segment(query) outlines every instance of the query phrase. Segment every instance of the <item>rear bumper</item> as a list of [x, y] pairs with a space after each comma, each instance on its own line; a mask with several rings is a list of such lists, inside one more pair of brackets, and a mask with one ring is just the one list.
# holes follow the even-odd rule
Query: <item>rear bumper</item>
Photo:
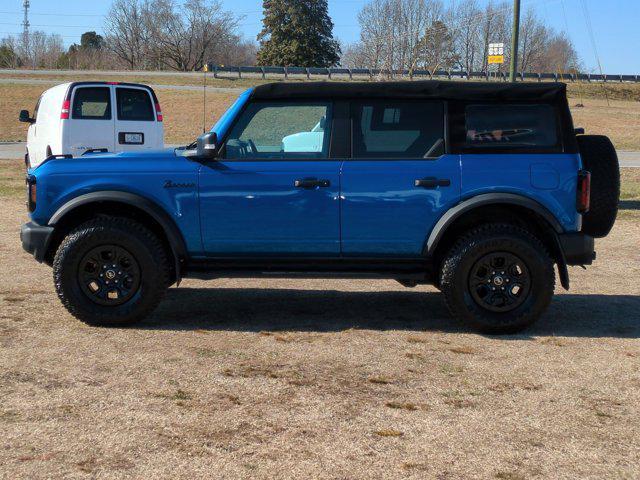
[[34, 256], [37, 261], [42, 263], [44, 259], [53, 231], [53, 227], [47, 226], [41, 226], [33, 222], [29, 222], [22, 225], [20, 235], [23, 249]]
[[558, 236], [566, 261], [567, 265], [589, 265], [592, 263], [596, 256], [594, 249], [594, 238], [588, 235], [578, 232], [570, 233], [559, 234]]

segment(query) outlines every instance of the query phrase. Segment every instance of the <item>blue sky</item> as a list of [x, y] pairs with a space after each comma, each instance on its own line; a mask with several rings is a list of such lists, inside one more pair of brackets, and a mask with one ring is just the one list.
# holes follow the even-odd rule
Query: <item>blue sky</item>
[[[593, 27], [597, 48], [605, 73], [640, 74], [640, 0], [522, 0], [523, 11], [531, 7], [550, 25], [560, 31], [567, 30], [586, 68], [595, 71], [597, 66], [581, 3], [586, 2]], [[111, 0], [62, 0], [55, 2], [48, 0], [31, 0], [30, 19], [33, 28], [63, 35], [64, 40], [67, 45], [79, 40], [80, 33], [89, 30], [95, 30], [101, 33], [103, 17], [111, 4]], [[329, 10], [335, 25], [334, 36], [347, 43], [357, 40], [359, 33], [357, 13], [368, 0], [329, 0]], [[240, 29], [246, 37], [254, 39], [261, 27], [262, 0], [221, 0], [226, 9], [245, 16]], [[20, 32], [22, 0], [0, 0], [0, 36]], [[457, 0], [443, 0], [447, 6]], [[482, 4], [488, 0], [479, 0]], [[563, 13], [563, 4], [566, 17]]]

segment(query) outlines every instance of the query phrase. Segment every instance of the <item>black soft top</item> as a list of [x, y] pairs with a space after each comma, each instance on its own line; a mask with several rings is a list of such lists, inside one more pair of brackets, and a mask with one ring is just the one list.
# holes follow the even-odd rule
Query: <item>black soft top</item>
[[356, 98], [387, 98], [425, 98], [454, 100], [535, 101], [553, 103], [566, 100], [566, 85], [562, 83], [513, 83], [450, 81], [434, 81], [354, 82], [286, 82], [264, 84], [254, 88], [252, 98], [258, 100], [285, 99]]

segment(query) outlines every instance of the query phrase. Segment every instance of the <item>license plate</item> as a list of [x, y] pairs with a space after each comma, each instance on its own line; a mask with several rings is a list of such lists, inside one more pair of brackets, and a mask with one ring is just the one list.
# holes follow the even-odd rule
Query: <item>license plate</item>
[[124, 142], [128, 144], [142, 144], [143, 142], [143, 135], [140, 133], [125, 133], [124, 136]]

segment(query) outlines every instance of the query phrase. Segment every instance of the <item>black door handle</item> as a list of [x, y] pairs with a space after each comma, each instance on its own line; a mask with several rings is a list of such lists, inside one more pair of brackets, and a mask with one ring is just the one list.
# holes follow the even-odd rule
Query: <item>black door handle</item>
[[450, 179], [439, 179], [435, 177], [428, 177], [421, 179], [416, 179], [413, 185], [417, 187], [430, 188], [435, 188], [439, 186], [444, 187], [450, 186]]
[[294, 181], [294, 186], [299, 188], [312, 189], [318, 187], [330, 187], [330, 181], [325, 179], [318, 180], [317, 178], [306, 178], [304, 179], [299, 179]]

